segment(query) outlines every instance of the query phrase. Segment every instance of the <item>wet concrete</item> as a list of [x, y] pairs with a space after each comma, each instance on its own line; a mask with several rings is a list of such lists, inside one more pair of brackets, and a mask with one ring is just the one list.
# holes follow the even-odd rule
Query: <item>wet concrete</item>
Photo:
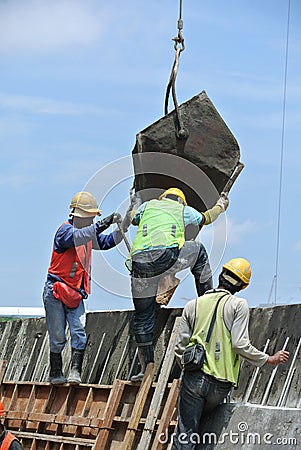
[[205, 210], [213, 206], [239, 161], [240, 151], [237, 141], [209, 98], [204, 90], [186, 102], [180, 105], [179, 110], [184, 127], [187, 132], [187, 138], [181, 139], [177, 136], [175, 124], [175, 110], [168, 114], [137, 134], [136, 141], [132, 154], [135, 173], [135, 190], [140, 191], [144, 201], [158, 196], [163, 190], [173, 186], [183, 190], [190, 205], [201, 211]]

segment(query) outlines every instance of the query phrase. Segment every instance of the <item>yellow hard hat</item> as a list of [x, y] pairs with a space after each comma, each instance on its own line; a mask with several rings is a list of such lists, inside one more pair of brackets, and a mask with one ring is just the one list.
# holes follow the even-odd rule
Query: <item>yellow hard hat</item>
[[72, 210], [71, 215], [78, 217], [83, 217], [81, 218], [89, 217], [102, 214], [98, 206], [97, 202], [94, 196], [90, 192], [82, 191], [75, 194], [71, 201], [70, 207]]
[[162, 199], [168, 196], [169, 195], [174, 195], [178, 197], [182, 200], [184, 205], [187, 205], [187, 202], [184, 193], [178, 188], [169, 188], [159, 196], [159, 199]]
[[251, 275], [251, 269], [250, 264], [246, 259], [242, 258], [235, 258], [230, 260], [225, 264], [223, 265], [223, 269], [226, 269], [235, 275], [246, 285], [248, 285], [250, 281]]

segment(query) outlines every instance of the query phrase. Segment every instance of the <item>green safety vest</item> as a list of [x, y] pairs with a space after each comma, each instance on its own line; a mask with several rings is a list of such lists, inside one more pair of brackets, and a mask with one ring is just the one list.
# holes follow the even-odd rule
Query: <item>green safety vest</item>
[[168, 200], [164, 199], [160, 200], [155, 199], [148, 202], [140, 220], [137, 233], [132, 246], [131, 255], [137, 252], [149, 249], [178, 246], [180, 248], [182, 247], [185, 241], [184, 210], [184, 205], [172, 200]]
[[217, 379], [230, 382], [237, 386], [238, 382], [240, 367], [240, 356], [234, 352], [232, 347], [231, 334], [224, 323], [223, 316], [223, 308], [225, 303], [229, 297], [225, 296], [220, 302], [217, 311], [216, 319], [210, 339], [208, 344], [205, 342], [214, 309], [218, 300], [225, 293], [217, 292], [205, 294], [196, 300], [196, 315], [193, 333], [190, 339], [189, 345], [193, 345], [196, 341], [204, 346], [206, 351], [206, 355], [202, 369], [204, 373], [208, 374]]

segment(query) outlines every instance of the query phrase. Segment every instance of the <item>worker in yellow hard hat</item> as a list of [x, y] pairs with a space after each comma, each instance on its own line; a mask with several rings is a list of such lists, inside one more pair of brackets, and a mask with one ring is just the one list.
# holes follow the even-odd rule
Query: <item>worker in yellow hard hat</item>
[[187, 206], [187, 203], [185, 195], [184, 195], [183, 191], [178, 188], [170, 188], [165, 191], [159, 196], [159, 200], [163, 199], [164, 198], [172, 198], [181, 203]]
[[7, 430], [4, 424], [3, 425], [1, 419], [5, 419], [6, 415], [6, 411], [5, 411], [3, 403], [0, 401], [0, 449], [7, 450], [22, 450], [23, 448], [21, 444], [17, 438], [12, 433]]
[[[219, 278], [218, 287], [210, 290], [195, 300], [189, 301], [184, 308], [179, 332], [175, 348], [175, 354], [178, 362], [183, 369], [178, 404], [178, 425], [173, 438], [172, 450], [181, 450], [183, 442], [181, 436], [185, 436], [185, 448], [192, 450], [196, 448], [196, 442], [202, 442], [199, 429], [202, 417], [223, 402], [234, 386], [237, 388], [240, 368], [240, 357], [244, 358], [247, 362], [258, 367], [268, 364], [276, 365], [287, 362], [289, 356], [288, 352], [281, 350], [270, 356], [254, 347], [250, 342], [248, 329], [249, 317], [249, 308], [246, 300], [235, 295], [249, 285], [251, 276], [250, 262], [243, 258], [234, 258], [223, 265]], [[198, 349], [205, 357], [197, 359], [190, 356]]]
[[62, 358], [61, 353], [66, 343], [66, 324], [68, 323], [70, 332], [72, 353], [71, 366], [68, 382], [74, 384], [79, 384], [81, 380], [81, 370], [86, 343], [85, 322], [85, 309], [83, 299], [87, 298], [90, 291], [90, 278], [92, 249], [99, 250], [107, 250], [116, 246], [122, 239], [122, 234], [119, 230], [115, 230], [109, 234], [101, 234], [113, 223], [121, 219], [119, 214], [113, 213], [101, 220], [94, 223], [94, 218], [102, 214], [95, 198], [90, 192], [82, 191], [74, 195], [70, 204], [71, 211], [69, 220], [61, 225], [55, 233], [51, 259], [43, 294], [43, 298], [46, 314], [46, 321], [50, 343], [50, 383], [55, 384], [61, 384], [67, 382], [62, 370]]
[[138, 230], [132, 246], [127, 265], [131, 272], [131, 284], [133, 301], [135, 309], [134, 330], [141, 367], [140, 373], [131, 377], [132, 381], [138, 381], [142, 379], [146, 365], [154, 360], [153, 336], [155, 321], [155, 301], [160, 277], [168, 272], [176, 273], [189, 267], [195, 279], [196, 290], [199, 296], [212, 287], [211, 270], [206, 250], [202, 243], [197, 241], [185, 241], [185, 228], [189, 225], [200, 227], [211, 223], [223, 212], [227, 209], [229, 201], [226, 194], [222, 194], [215, 206], [206, 212], [202, 213], [187, 205], [186, 197], [183, 191], [176, 187], [171, 187], [162, 193], [158, 198], [143, 203], [136, 211], [132, 212], [132, 224], [138, 226]]

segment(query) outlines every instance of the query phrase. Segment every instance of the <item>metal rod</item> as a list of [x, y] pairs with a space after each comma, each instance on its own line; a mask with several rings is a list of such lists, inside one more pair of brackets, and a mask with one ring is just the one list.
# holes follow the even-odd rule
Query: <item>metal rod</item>
[[117, 222], [118, 228], [122, 235], [124, 241], [129, 252], [131, 251], [131, 246], [126, 236], [124, 231], [121, 226], [121, 223], [119, 222]]
[[[273, 382], [278, 368], [278, 364], [273, 370], [271, 374], [271, 376], [265, 392], [264, 396], [262, 400], [261, 405], [265, 405], [267, 399]], [[284, 351], [288, 343], [289, 339], [289, 337], [287, 337], [283, 347], [282, 350], [283, 351]]]
[[138, 348], [136, 348], [136, 349], [132, 363], [130, 369], [128, 376], [128, 381], [130, 380], [134, 366], [137, 358], [138, 352]]
[[42, 365], [42, 361], [44, 356], [46, 352], [46, 348], [48, 344], [48, 336], [45, 332], [42, 344], [37, 357], [33, 373], [32, 372], [31, 379], [33, 381], [43, 381], [44, 379], [45, 370], [49, 370], [49, 360], [47, 360], [46, 365], [45, 363], [44, 369], [41, 369]]
[[128, 347], [130, 336], [128, 336], [125, 344], [124, 347], [119, 363], [119, 364], [116, 371], [115, 378], [117, 378], [121, 367], [122, 366], [127, 347]]
[[[93, 372], [98, 361], [99, 356], [104, 340], [106, 333], [104, 332], [102, 336], [102, 338], [97, 351], [96, 357], [94, 358], [94, 362], [92, 367], [91, 370], [89, 370], [90, 375], [93, 375]], [[90, 382], [92, 381], [90, 380], [89, 380]]]
[[111, 355], [112, 349], [113, 348], [110, 348], [107, 355], [103, 369], [99, 380], [98, 384], [101, 384], [101, 382], [105, 372], [107, 366]]
[[287, 397], [292, 381], [294, 375], [296, 370], [296, 367], [294, 367], [290, 374], [287, 378], [288, 381], [286, 387], [281, 403], [281, 404], [278, 406], [283, 407]]
[[287, 389], [287, 385], [288, 385], [291, 374], [292, 370], [293, 371], [296, 359], [300, 349], [301, 343], [301, 338], [300, 338], [295, 352], [285, 381], [280, 397], [278, 401], [277, 406], [282, 406], [282, 402], [286, 391]]
[[[249, 385], [245, 395], [243, 399], [244, 402], [248, 402], [249, 398], [253, 388], [259, 372], [260, 371], [260, 367], [257, 367], [252, 377]], [[270, 339], [267, 339], [263, 350], [264, 354], [267, 350], [268, 346], [270, 342]]]

